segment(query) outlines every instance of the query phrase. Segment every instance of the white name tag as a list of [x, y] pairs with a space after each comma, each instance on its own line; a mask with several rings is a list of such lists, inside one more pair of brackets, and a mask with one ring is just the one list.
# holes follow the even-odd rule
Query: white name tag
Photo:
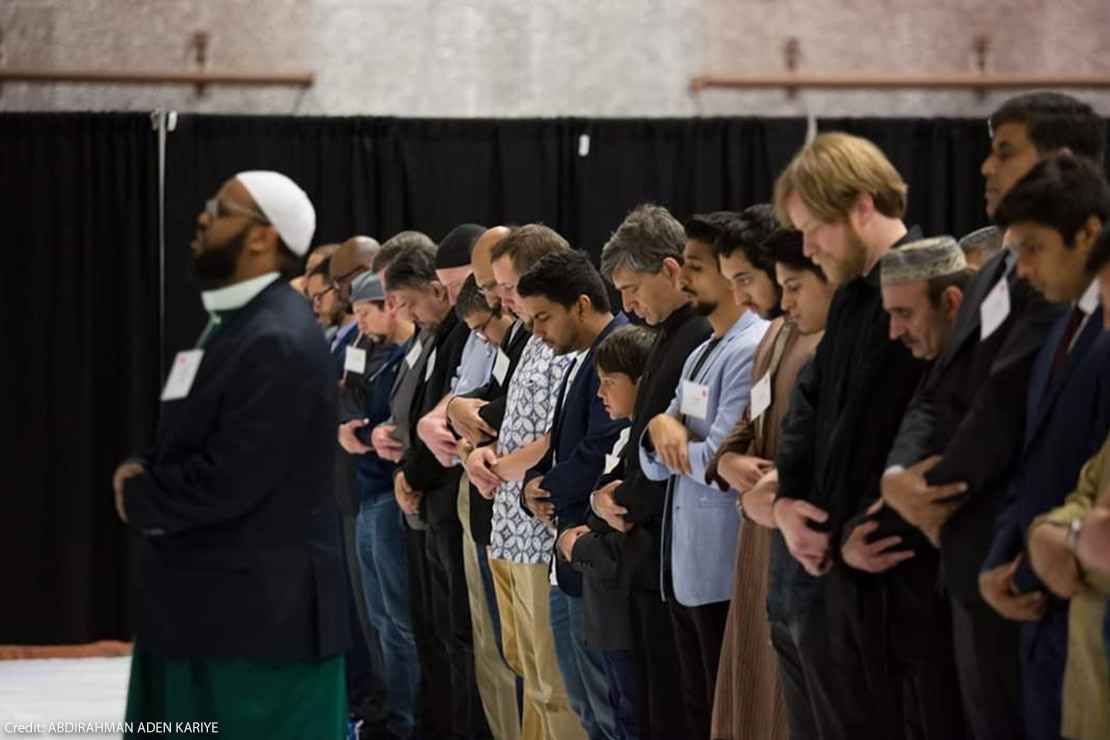
[[628, 426], [622, 430], [609, 453], [605, 456], [605, 465], [604, 474], [606, 475], [615, 470], [622, 460], [621, 455], [629, 439], [631, 430]]
[[418, 339], [414, 344], [405, 358], [405, 360], [410, 370], [414, 368], [423, 350], [422, 342]]
[[179, 352], [175, 359], [161, 396], [161, 401], [169, 401], [182, 399], [187, 397], [200, 366], [204, 353], [201, 348]]
[[507, 354], [499, 348], [493, 368], [493, 375], [499, 385], [503, 385], [510, 365], [510, 360]]
[[708, 412], [709, 386], [683, 379], [680, 411], [683, 415], [700, 420], [705, 420]]
[[437, 349], [433, 349], [427, 360], [424, 379], [426, 383], [430, 378], [434, 371], [437, 353]]
[[761, 416], [771, 404], [772, 398], [771, 376], [769, 371], [751, 388], [751, 402], [750, 417], [753, 421]]
[[983, 341], [996, 331], [1009, 315], [1011, 308], [1007, 278], [1003, 277], [990, 292], [980, 307], [980, 319], [981, 329], [980, 340]]
[[345, 371], [361, 374], [365, 372], [366, 360], [366, 351], [360, 348], [356, 348], [348, 346], [346, 349], [346, 354], [344, 367]]

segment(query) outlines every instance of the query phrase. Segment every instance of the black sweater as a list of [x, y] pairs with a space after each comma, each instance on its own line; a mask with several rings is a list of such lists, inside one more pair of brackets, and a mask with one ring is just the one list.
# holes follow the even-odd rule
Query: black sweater
[[[840, 286], [832, 298], [824, 335], [812, 362], [800, 372], [783, 425], [776, 462], [779, 478], [778, 498], [806, 499], [830, 514], [825, 528], [831, 533], [831, 555], [838, 559], [841, 528], [879, 496], [879, 484], [889, 450], [904, 413], [925, 367], [902, 343], [889, 339], [889, 316], [883, 309], [878, 265], [870, 273]], [[814, 582], [792, 557], [783, 562], [781, 541], [776, 543], [769, 600], [787, 597], [790, 612], [804, 608], [814, 593]], [[894, 248], [922, 237], [916, 227], [896, 243]]]

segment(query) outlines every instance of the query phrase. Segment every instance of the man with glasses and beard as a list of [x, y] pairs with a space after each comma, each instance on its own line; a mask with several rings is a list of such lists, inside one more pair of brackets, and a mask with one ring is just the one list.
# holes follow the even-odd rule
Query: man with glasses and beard
[[315, 227], [315, 212], [306, 194], [288, 178], [276, 172], [251, 171], [228, 180], [199, 216], [192, 261], [211, 320], [194, 348], [177, 354], [163, 392], [159, 428], [153, 448], [120, 466], [113, 479], [118, 516], [141, 536], [139, 610], [126, 717], [129, 722], [209, 722], [229, 736], [282, 738], [339, 737], [344, 733], [346, 714], [343, 680], [346, 619], [342, 598], [340, 536], [330, 491], [334, 464], [335, 370], [309, 308], [284, 279], [297, 274]]
[[340, 332], [344, 330], [350, 331], [355, 328], [354, 318], [340, 299], [334, 284], [329, 279], [330, 264], [331, 258], [326, 258], [313, 269], [306, 278], [305, 289], [314, 314], [330, 343], [336, 342], [340, 337]]

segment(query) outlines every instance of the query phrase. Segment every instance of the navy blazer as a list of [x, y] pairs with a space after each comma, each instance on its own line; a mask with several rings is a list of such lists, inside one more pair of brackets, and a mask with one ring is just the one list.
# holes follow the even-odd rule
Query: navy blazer
[[[1110, 334], [1104, 333], [1101, 308], [1097, 308], [1078, 337], [1058, 377], [1050, 384], [1051, 365], [1057, 348], [1063, 336], [1069, 316], [1062, 315], [1054, 325], [1034, 364], [1027, 400], [1024, 449], [1005, 504], [998, 517], [991, 549], [983, 566], [984, 570], [1007, 563], [1024, 550], [1024, 541], [1028, 528], [1037, 516], [1059, 505], [1074, 488], [1083, 464], [1096, 454], [1106, 436], [1110, 418]], [[1038, 590], [1042, 586], [1028, 565], [1028, 558], [1024, 558], [1015, 576], [1015, 586], [1022, 591]]]
[[140, 590], [137, 641], [156, 654], [171, 657], [247, 658], [280, 661], [314, 660], [343, 652], [349, 635], [339, 524], [332, 495], [337, 411], [335, 363], [305, 299], [279, 279], [237, 311], [223, 313], [221, 325], [204, 346], [204, 355], [187, 398], [162, 402], [156, 445], [143, 458], [145, 472], [125, 482], [124, 496], [129, 525], [144, 535], [139, 544]]
[[[560, 534], [567, 529], [587, 523], [589, 511], [589, 498], [604, 469], [605, 456], [612, 448], [621, 431], [628, 426], [628, 420], [611, 420], [598, 396], [599, 380], [594, 363], [594, 353], [600, 342], [614, 330], [629, 323], [624, 313], [618, 313], [597, 337], [582, 360], [572, 385], [566, 390], [566, 384], [573, 365], [569, 367], [560, 385], [548, 450], [540, 462], [526, 473], [525, 484], [533, 478], [542, 477], [542, 488], [550, 493]], [[582, 592], [580, 575], [555, 552], [559, 587], [570, 596], [580, 597]]]
[[[337, 376], [343, 378], [346, 361], [346, 350], [348, 346], [352, 346], [354, 342], [360, 335], [357, 322], [353, 322], [346, 332], [331, 351], [331, 353], [336, 363]], [[344, 327], [340, 327], [338, 331], [343, 331]]]
[[[1005, 504], [998, 517], [994, 539], [983, 569], [1000, 566], [1024, 551], [1025, 537], [1033, 518], [1061, 504], [1075, 486], [1083, 464], [1096, 453], [1106, 437], [1110, 416], [1110, 333], [1104, 333], [1101, 308], [1096, 308], [1075, 343], [1056, 379], [1050, 377], [1053, 358], [1065, 332], [1068, 314], [1056, 322], [1035, 362], [1028, 395], [1024, 449]], [[1057, 737], [1060, 725], [1064, 666], [1067, 652], [1067, 603], [1051, 597], [1041, 620], [1022, 625], [1023, 694], [1028, 698], [1024, 710], [1028, 737]], [[1030, 567], [1026, 553], [1013, 579], [1017, 590], [1024, 592], [1043, 588]]]

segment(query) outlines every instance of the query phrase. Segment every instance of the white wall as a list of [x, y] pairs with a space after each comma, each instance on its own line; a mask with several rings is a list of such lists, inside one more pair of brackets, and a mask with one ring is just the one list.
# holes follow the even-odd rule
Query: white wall
[[[989, 70], [1002, 73], [1110, 72], [1110, 3], [1105, 0], [688, 0], [38, 0], [4, 0], [0, 5], [0, 65], [178, 70], [191, 64], [189, 41], [194, 30], [210, 33], [210, 67], [255, 70], [312, 69], [318, 81], [310, 90], [213, 87], [200, 96], [189, 86], [166, 87], [5, 84], [0, 92], [0, 110], [146, 110], [160, 107], [185, 111], [323, 115], [496, 116], [884, 115], [983, 116], [1008, 94], [901, 92], [804, 92], [792, 98], [782, 92], [688, 91], [689, 78], [700, 73], [782, 72], [782, 43], [792, 35], [801, 41], [804, 72], [960, 72], [974, 70], [972, 39], [978, 32], [992, 35]], [[1110, 115], [1110, 92], [1075, 92]]]

